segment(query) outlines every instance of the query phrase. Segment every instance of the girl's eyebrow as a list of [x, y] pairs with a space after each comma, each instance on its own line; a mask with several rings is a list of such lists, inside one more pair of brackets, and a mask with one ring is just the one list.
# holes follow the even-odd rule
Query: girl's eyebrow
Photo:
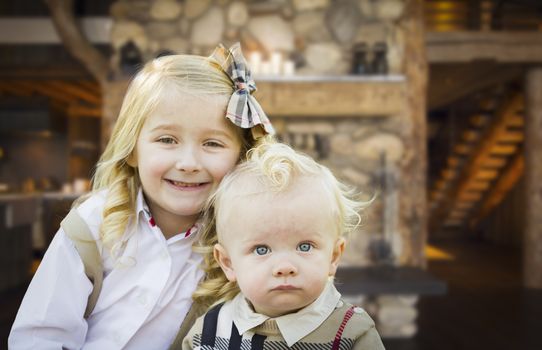
[[172, 123], [163, 123], [157, 125], [150, 130], [152, 132], [158, 130], [178, 130], [179, 128], [176, 124]]
[[211, 129], [208, 131], [210, 135], [222, 136], [228, 138], [229, 140], [233, 140], [232, 134], [233, 133], [218, 129]]
[[[151, 128], [150, 132], [165, 130], [177, 131], [183, 128], [177, 124], [173, 123], [161, 123]], [[229, 132], [221, 129], [217, 129], [213, 128], [214, 129], [208, 129], [204, 130], [205, 133], [212, 136], [221, 136], [226, 138], [230, 140], [234, 140], [233, 132]]]

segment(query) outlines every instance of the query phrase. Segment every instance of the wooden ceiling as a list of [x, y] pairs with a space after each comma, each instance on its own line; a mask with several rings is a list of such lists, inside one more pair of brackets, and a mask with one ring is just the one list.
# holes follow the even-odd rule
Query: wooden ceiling
[[100, 86], [97, 82], [86, 79], [72, 80], [50, 79], [2, 79], [0, 82], [0, 97], [7, 96], [24, 97], [28, 98], [44, 96], [49, 99], [51, 107], [64, 112], [64, 114], [70, 117], [101, 117], [102, 113], [102, 99]]

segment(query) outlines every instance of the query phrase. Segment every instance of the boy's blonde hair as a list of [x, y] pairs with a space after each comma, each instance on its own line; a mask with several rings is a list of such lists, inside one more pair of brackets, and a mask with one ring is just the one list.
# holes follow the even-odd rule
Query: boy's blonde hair
[[370, 203], [357, 200], [357, 194], [353, 189], [338, 181], [328, 168], [319, 164], [308, 156], [297, 152], [287, 145], [278, 143], [266, 143], [249, 150], [246, 161], [238, 165], [230, 174], [226, 175], [215, 192], [208, 200], [206, 213], [207, 217], [205, 231], [196, 250], [204, 254], [204, 267], [207, 277], [200, 285], [193, 297], [200, 302], [209, 305], [213, 303], [232, 299], [239, 291], [237, 283], [228, 281], [213, 256], [213, 247], [217, 242], [223, 227], [225, 219], [222, 208], [229, 206], [235, 207], [235, 197], [247, 195], [248, 191], [243, 191], [246, 187], [247, 177], [251, 177], [251, 182], [260, 184], [259, 193], [284, 193], [292, 186], [296, 185], [296, 178], [309, 177], [318, 180], [323, 191], [327, 194], [336, 228], [336, 235], [345, 235], [350, 232], [360, 224], [361, 218], [359, 212]]
[[[103, 244], [115, 258], [123, 245], [121, 238], [134, 215], [135, 204], [140, 182], [137, 169], [129, 165], [128, 161], [134, 153], [140, 131], [146, 119], [157, 107], [162, 99], [173, 89], [183, 94], [199, 97], [209, 97], [224, 96], [226, 103], [234, 90], [233, 83], [218, 62], [212, 58], [192, 55], [171, 55], [158, 58], [146, 64], [131, 82], [123, 101], [121, 109], [110, 139], [97, 165], [92, 184], [92, 193], [107, 188], [107, 196], [103, 212], [103, 222], [100, 228], [100, 235]], [[244, 158], [246, 151], [256, 143], [249, 130], [237, 128], [243, 145], [239, 157]], [[77, 201], [76, 206], [85, 200], [88, 196]]]

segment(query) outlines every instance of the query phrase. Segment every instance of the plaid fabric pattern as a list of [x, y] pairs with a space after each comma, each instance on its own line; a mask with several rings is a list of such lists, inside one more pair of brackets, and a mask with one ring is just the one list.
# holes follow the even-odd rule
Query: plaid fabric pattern
[[[286, 350], [290, 349], [297, 350], [330, 350], [333, 346], [333, 341], [318, 343], [303, 342], [303, 341], [297, 343], [290, 347], [284, 341], [280, 341], [265, 341], [263, 345], [263, 350]], [[216, 337], [214, 347], [206, 345], [201, 345], [201, 335], [195, 334], [193, 340], [193, 348], [203, 350], [229, 350], [229, 339], [221, 337]], [[338, 348], [340, 350], [351, 350], [354, 345], [354, 339], [342, 339]], [[252, 350], [250, 339], [243, 339], [239, 350]]]
[[274, 130], [268, 118], [258, 102], [252, 95], [257, 89], [249, 68], [241, 50], [240, 44], [236, 43], [227, 50], [221, 43], [211, 56], [217, 61], [228, 75], [234, 84], [235, 90], [228, 104], [226, 117], [236, 125], [242, 128], [252, 128], [253, 137], [259, 137], [265, 134], [274, 134]]

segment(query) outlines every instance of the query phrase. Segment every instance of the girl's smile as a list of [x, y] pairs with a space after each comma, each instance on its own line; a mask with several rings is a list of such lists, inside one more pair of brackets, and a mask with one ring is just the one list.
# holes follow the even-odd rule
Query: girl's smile
[[166, 178], [166, 182], [167, 182], [173, 186], [174, 188], [182, 190], [189, 190], [187, 191], [194, 190], [202, 190], [211, 183], [208, 182], [196, 183], [180, 182], [182, 181], [167, 180]]

